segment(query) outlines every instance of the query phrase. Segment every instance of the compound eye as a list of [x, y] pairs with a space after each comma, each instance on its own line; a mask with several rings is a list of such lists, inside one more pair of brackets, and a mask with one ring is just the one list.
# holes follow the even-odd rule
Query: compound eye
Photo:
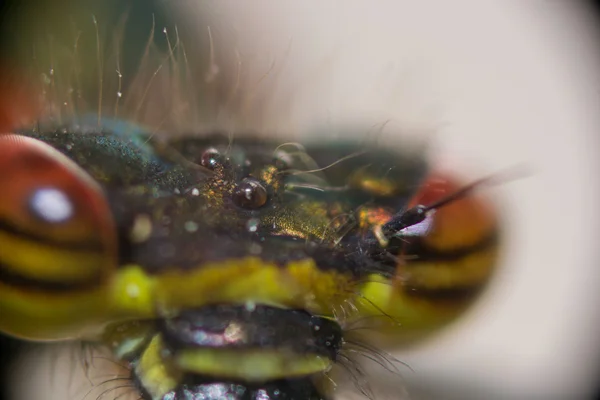
[[16, 238], [16, 231], [22, 236], [36, 237], [35, 242], [70, 248], [105, 249], [108, 237], [113, 235], [110, 212], [101, 189], [82, 169], [69, 159], [50, 146], [36, 139], [15, 135], [0, 136], [0, 167], [2, 171], [0, 178], [0, 186], [3, 190], [3, 195], [0, 199], [0, 219], [3, 228], [10, 226]]
[[[75, 322], [80, 315], [69, 315], [67, 303], [60, 305], [52, 301], [72, 296], [71, 304], [79, 301], [77, 296], [90, 295], [101, 288], [108, 280], [116, 264], [116, 231], [110, 210], [101, 189], [93, 179], [71, 160], [44, 142], [28, 137], [9, 134], [0, 136], [0, 185], [2, 192], [0, 199], [0, 306], [3, 310], [0, 322], [0, 330], [22, 336], [41, 335], [45, 338], [53, 335], [49, 330], [64, 328], [62, 318]], [[77, 307], [81, 313], [85, 306], [81, 303]], [[88, 300], [84, 305], [92, 307], [94, 303]], [[46, 310], [52, 303], [53, 309]]]
[[[478, 242], [495, 231], [497, 223], [493, 209], [489, 203], [476, 194], [473, 194], [464, 198], [455, 200], [432, 213], [422, 226], [415, 226], [414, 231], [418, 231], [418, 228], [427, 227], [423, 232], [423, 238], [430, 245], [436, 248], [447, 250], [459, 248]], [[439, 200], [460, 190], [465, 185], [458, 182], [453, 178], [444, 174], [437, 173], [428, 178], [421, 189], [412, 200], [408, 207], [413, 207], [419, 204], [427, 206]]]
[[233, 193], [233, 201], [238, 206], [247, 209], [256, 209], [262, 207], [267, 201], [268, 196], [267, 191], [263, 185], [257, 180], [253, 178], [246, 178], [239, 184], [238, 184]]

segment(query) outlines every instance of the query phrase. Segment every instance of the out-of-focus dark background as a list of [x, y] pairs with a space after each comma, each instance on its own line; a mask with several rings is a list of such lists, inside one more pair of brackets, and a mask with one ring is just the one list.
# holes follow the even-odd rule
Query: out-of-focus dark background
[[[34, 51], [32, 43], [51, 39], [56, 43], [68, 46], [73, 42], [74, 29], [84, 27], [83, 34], [93, 38], [93, 16], [100, 22], [100, 30], [110, 29], [116, 26], [126, 12], [128, 18], [123, 37], [123, 71], [125, 76], [133, 75], [127, 72], [135, 71], [153, 20], [160, 27], [173, 24], [167, 12], [160, 7], [170, 2], [156, 0], [35, 0], [5, 0], [0, 3], [0, 66], [26, 66]], [[7, 387], [8, 370], [14, 357], [25, 345], [7, 337], [0, 335], [0, 391]], [[589, 1], [589, 10], [600, 18], [600, 8], [596, 1]], [[73, 23], [64, 24], [66, 13]], [[95, 57], [94, 49], [84, 49], [81, 51], [91, 51], [90, 57]], [[4, 400], [5, 394], [0, 392], [0, 400]], [[598, 384], [600, 393], [600, 376], [598, 376]], [[3, 97], [11, 94], [0, 93]], [[566, 2], [570, 0], [554, 0]], [[555, 363], [561, 363], [558, 358]], [[161, 39], [157, 37], [159, 44]]]
[[[106, 34], [107, 30], [115, 29], [123, 16], [127, 13], [127, 22], [125, 40], [129, 43], [143, 43], [147, 38], [147, 33], [154, 17], [158, 27], [167, 24], [167, 18], [161, 7], [156, 6], [159, 2], [152, 0], [108, 0], [100, 2], [91, 0], [4, 0], [2, 4], [0, 32], [0, 41], [3, 49], [2, 56], [3, 62], [13, 63], [15, 55], [26, 58], [32, 56], [33, 46], [28, 47], [24, 44], [40, 43], [40, 40], [53, 40], [59, 45], [65, 45], [74, 43], [74, 35], [79, 32], [94, 34], [92, 21], [94, 17], [99, 21], [100, 34]], [[144, 50], [138, 46], [128, 47], [132, 60]]]

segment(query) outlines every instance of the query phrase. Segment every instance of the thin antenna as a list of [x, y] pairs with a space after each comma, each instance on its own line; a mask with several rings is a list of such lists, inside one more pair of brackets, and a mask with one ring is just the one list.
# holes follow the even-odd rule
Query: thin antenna
[[528, 170], [521, 165], [509, 169], [503, 172], [492, 175], [475, 181], [431, 204], [427, 205], [420, 204], [396, 214], [392, 219], [382, 226], [375, 228], [374, 233], [381, 245], [385, 247], [388, 243], [388, 238], [402, 230], [420, 223], [424, 221], [430, 212], [437, 210], [447, 205], [471, 195], [474, 191], [487, 186], [494, 186], [527, 176], [529, 174]]
[[426, 212], [438, 209], [457, 200], [464, 198], [480, 188], [485, 187], [495, 186], [527, 176], [530, 172], [522, 165], [520, 166], [516, 166], [504, 171], [478, 180], [471, 183], [443, 198], [425, 207]]

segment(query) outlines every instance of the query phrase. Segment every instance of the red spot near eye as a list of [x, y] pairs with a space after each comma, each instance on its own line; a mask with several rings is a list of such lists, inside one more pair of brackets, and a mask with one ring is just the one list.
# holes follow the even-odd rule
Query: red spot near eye
[[[483, 236], [493, 231], [496, 223], [496, 217], [493, 206], [490, 202], [478, 195], [473, 193], [451, 202], [437, 210], [433, 218], [432, 228], [425, 240], [440, 249], [450, 249], [465, 246], [478, 241]], [[409, 207], [421, 204], [427, 206], [436, 202], [464, 188], [465, 184], [450, 176], [442, 173], [434, 173], [428, 177], [421, 188], [410, 202]]]
[[32, 84], [19, 75], [5, 68], [0, 70], [0, 134], [9, 132], [18, 128], [32, 125], [38, 118], [42, 109], [40, 100]]

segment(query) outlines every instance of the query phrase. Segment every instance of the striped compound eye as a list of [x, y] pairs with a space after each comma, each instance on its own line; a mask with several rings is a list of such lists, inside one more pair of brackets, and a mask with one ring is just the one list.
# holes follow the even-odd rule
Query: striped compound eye
[[498, 235], [496, 215], [491, 204], [475, 193], [467, 193], [463, 196], [458, 195], [463, 190], [470, 188], [459, 182], [453, 177], [440, 173], [430, 175], [407, 207], [411, 208], [421, 205], [430, 207], [438, 202], [450, 200], [440, 207], [435, 207], [427, 216], [423, 223], [415, 225], [405, 230], [408, 232], [401, 232], [401, 236], [413, 233], [419, 233], [426, 245], [441, 252], [467, 252], [481, 247], [488, 243], [494, 242]]
[[116, 242], [112, 217], [100, 187], [80, 168], [64, 155], [43, 142], [29, 137], [7, 134], [0, 137], [0, 186], [2, 193], [0, 197], [0, 306], [2, 310], [0, 330], [24, 337], [46, 339], [69, 332], [69, 324], [79, 320], [73, 315], [81, 315], [79, 322], [95, 314], [103, 302], [101, 292], [115, 265]]
[[378, 245], [383, 246], [396, 255], [397, 260], [393, 285], [376, 283], [367, 284], [362, 294], [370, 299], [376, 310], [382, 310], [401, 323], [381, 330], [389, 329], [388, 336], [384, 340], [390, 344], [405, 344], [421, 338], [455, 319], [477, 298], [492, 276], [498, 260], [500, 241], [498, 222], [494, 207], [488, 200], [477, 195], [474, 190], [484, 186], [498, 184], [509, 177], [502, 175], [492, 176], [468, 185], [462, 184], [452, 177], [442, 173], [433, 173], [425, 180], [407, 205], [406, 209], [393, 216], [374, 230]]

